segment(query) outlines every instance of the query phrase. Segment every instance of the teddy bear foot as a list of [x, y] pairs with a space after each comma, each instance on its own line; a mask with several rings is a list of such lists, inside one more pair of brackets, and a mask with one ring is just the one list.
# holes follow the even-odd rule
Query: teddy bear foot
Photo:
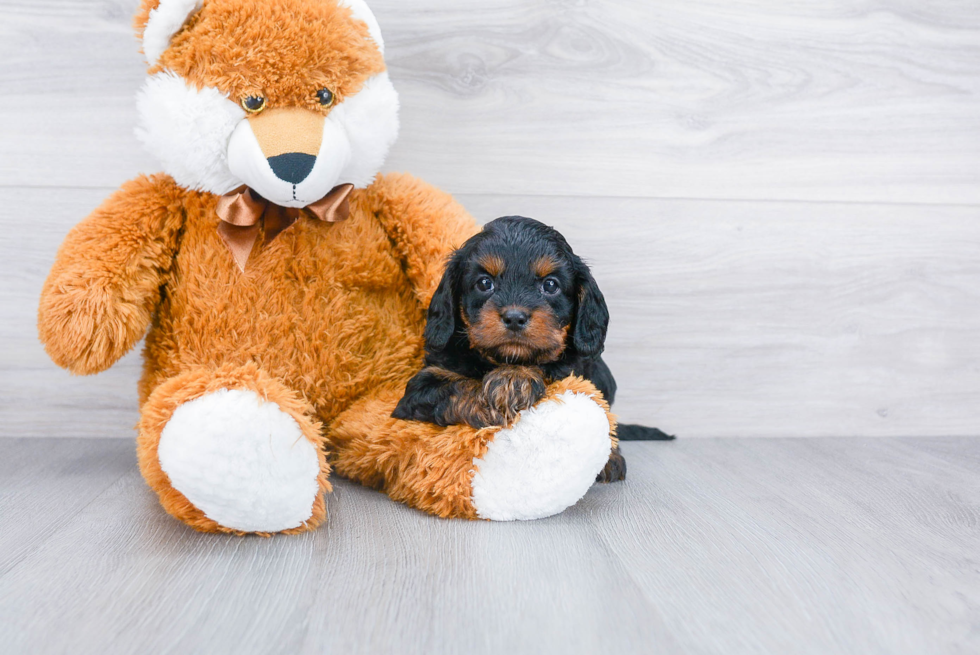
[[170, 477], [171, 485], [206, 515], [221, 526], [244, 532], [277, 532], [297, 527], [311, 518], [313, 505], [319, 490], [317, 482], [319, 464], [315, 446], [304, 438], [297, 423], [274, 403], [264, 402], [252, 391], [223, 389], [184, 404], [177, 409], [161, 434], [158, 452], [161, 469]]
[[241, 368], [226, 376], [193, 372], [170, 381], [155, 390], [144, 407], [140, 425], [140, 463], [144, 476], [160, 497], [165, 510], [193, 527], [206, 531], [250, 533], [298, 532], [316, 527], [325, 516], [324, 490], [329, 489], [327, 478], [328, 469], [319, 442], [319, 424], [312, 420], [294, 394], [255, 369]]
[[569, 389], [524, 411], [514, 425], [495, 434], [484, 456], [473, 461], [476, 468], [472, 481], [472, 501], [479, 518], [504, 521], [537, 519], [560, 513], [583, 497], [609, 459], [612, 445], [610, 437], [610, 419], [605, 408], [588, 393], [578, 392]]

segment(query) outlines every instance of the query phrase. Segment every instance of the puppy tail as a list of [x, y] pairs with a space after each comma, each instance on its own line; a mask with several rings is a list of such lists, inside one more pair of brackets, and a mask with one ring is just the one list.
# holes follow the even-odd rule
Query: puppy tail
[[667, 434], [659, 429], [635, 424], [619, 424], [617, 430], [617, 436], [619, 441], [665, 441], [674, 440], [676, 436]]

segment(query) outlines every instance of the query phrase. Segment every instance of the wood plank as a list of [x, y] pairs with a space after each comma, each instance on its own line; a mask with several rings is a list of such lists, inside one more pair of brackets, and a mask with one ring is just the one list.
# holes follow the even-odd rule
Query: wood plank
[[[972, 207], [801, 203], [772, 203], [464, 195], [459, 198], [482, 222], [502, 214], [523, 213], [557, 226], [592, 265], [613, 313], [606, 356], [621, 385], [615, 409], [624, 421], [653, 424], [686, 437], [740, 436], [910, 436], [977, 435], [980, 417], [980, 275], [980, 210]], [[33, 190], [0, 189], [0, 224], [18, 228], [0, 231], [0, 300], [8, 312], [0, 329], [0, 434], [10, 436], [132, 436], [135, 414], [139, 356], [136, 351], [108, 372], [92, 378], [72, 378], [49, 363], [36, 338], [35, 317], [38, 294], [58, 244], [69, 227], [99, 202], [107, 190], [52, 189], [45, 194], [45, 212], [24, 221], [34, 202]]]
[[44, 440], [22, 439], [0, 439], [0, 561], [0, 577], [11, 569], [48, 539], [124, 475], [131, 474], [135, 464], [135, 446], [130, 440], [106, 440], [58, 439]]
[[[380, 494], [342, 481], [330, 499], [328, 526], [312, 534], [282, 539], [241, 539], [197, 534], [164, 515], [134, 469], [0, 580], [0, 635], [15, 652], [166, 652], [251, 653], [282, 649], [292, 652], [388, 653], [405, 652], [467, 652], [538, 652], [550, 646], [567, 653], [592, 652], [607, 645], [629, 653], [642, 644], [673, 645], [644, 601], [631, 587], [626, 568], [616, 559], [604, 558], [600, 540], [576, 520], [559, 518], [538, 524], [498, 524], [443, 521], [396, 504]], [[62, 627], [51, 631], [52, 620]]]
[[[131, 653], [155, 652], [262, 653], [266, 652], [423, 653], [666, 653], [842, 653], [973, 653], [980, 645], [973, 623], [980, 608], [980, 577], [974, 564], [980, 514], [980, 439], [735, 439], [623, 445], [630, 468], [627, 483], [594, 487], [582, 502], [555, 518], [523, 523], [442, 521], [398, 505], [378, 493], [340, 480], [329, 500], [329, 524], [312, 534], [270, 539], [201, 535], [165, 516], [131, 462], [121, 478], [117, 467], [87, 466], [91, 461], [113, 459], [123, 441], [0, 440], [0, 461], [17, 458], [35, 489], [58, 483], [62, 472], [46, 460], [48, 443], [71, 448], [83, 442], [90, 450], [80, 461], [63, 458], [86, 487], [105, 491], [65, 519], [0, 578], [0, 638], [9, 652]], [[24, 511], [3, 522], [21, 528], [33, 518]]]
[[[387, 34], [389, 66], [403, 100], [403, 132], [388, 164], [391, 170], [410, 170], [454, 192], [523, 194], [953, 203], [980, 203], [980, 5], [950, 0], [922, 4], [899, 0], [764, 3], [692, 0], [555, 3], [548, 0], [429, 0], [407, 4], [394, 0], [371, 2]], [[135, 1], [51, 0], [41, 3], [18, 0], [0, 7], [0, 78], [7, 98], [0, 109], [0, 178], [6, 186], [114, 186], [138, 172], [158, 168], [131, 136], [135, 119], [132, 96], [143, 79], [143, 68], [129, 25]]]
[[744, 653], [970, 653], [980, 647], [974, 620], [980, 610], [980, 574], [973, 565], [980, 524], [980, 439], [936, 439], [944, 452], [936, 452], [930, 440], [823, 439], [789, 440], [732, 439], [679, 442], [660, 449], [650, 445], [625, 445], [629, 474], [624, 488], [597, 487], [575, 510], [585, 511], [615, 555], [628, 563], [646, 598], [653, 602], [685, 652]]

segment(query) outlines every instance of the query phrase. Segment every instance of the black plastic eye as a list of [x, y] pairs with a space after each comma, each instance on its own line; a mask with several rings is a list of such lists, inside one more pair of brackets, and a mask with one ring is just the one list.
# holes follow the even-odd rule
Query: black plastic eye
[[266, 105], [266, 100], [264, 97], [256, 96], [249, 96], [241, 99], [241, 106], [249, 113], [257, 113], [263, 110]]
[[335, 96], [330, 90], [324, 88], [317, 91], [316, 95], [319, 101], [322, 106], [327, 107], [331, 106], [334, 102]]
[[557, 294], [560, 290], [560, 285], [558, 281], [554, 278], [547, 278], [542, 284], [542, 291], [547, 295], [552, 295]]
[[483, 276], [478, 279], [475, 285], [475, 287], [478, 291], [486, 293], [492, 291], [494, 287], [493, 280], [487, 276]]

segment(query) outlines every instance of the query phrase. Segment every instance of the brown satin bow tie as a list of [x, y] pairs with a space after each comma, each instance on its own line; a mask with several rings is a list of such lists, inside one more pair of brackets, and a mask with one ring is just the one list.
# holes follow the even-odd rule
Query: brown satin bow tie
[[319, 201], [302, 208], [287, 208], [272, 203], [256, 195], [245, 184], [218, 199], [216, 211], [222, 222], [217, 226], [219, 234], [231, 252], [241, 271], [244, 272], [246, 263], [262, 226], [265, 231], [264, 243], [269, 243], [304, 214], [311, 218], [330, 223], [342, 221], [348, 218], [350, 213], [349, 198], [353, 184], [343, 184], [335, 187]]

